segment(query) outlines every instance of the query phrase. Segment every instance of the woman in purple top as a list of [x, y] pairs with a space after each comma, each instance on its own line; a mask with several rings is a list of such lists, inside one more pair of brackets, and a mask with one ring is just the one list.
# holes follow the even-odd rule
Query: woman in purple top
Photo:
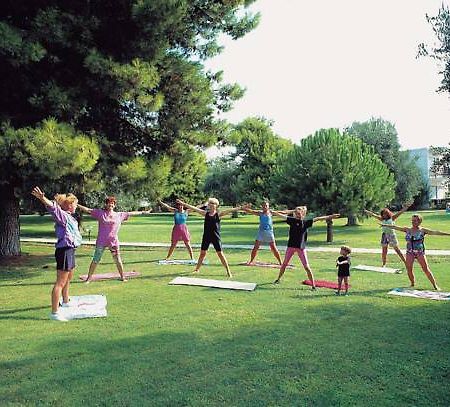
[[35, 187], [32, 191], [32, 195], [41, 201], [45, 206], [55, 221], [55, 228], [57, 240], [56, 244], [55, 257], [57, 265], [57, 278], [52, 290], [51, 298], [52, 308], [51, 319], [61, 321], [68, 321], [63, 315], [59, 314], [59, 301], [62, 294], [63, 300], [62, 306], [69, 306], [69, 288], [75, 266], [75, 250], [81, 243], [82, 238], [78, 228], [78, 223], [73, 215], [77, 207], [78, 201], [77, 197], [72, 194], [59, 194], [55, 196], [55, 201], [50, 201], [39, 187]]
[[78, 205], [81, 210], [88, 213], [94, 218], [98, 220], [98, 234], [96, 242], [96, 246], [92, 260], [89, 269], [88, 276], [84, 283], [89, 283], [94, 272], [103, 255], [104, 250], [108, 248], [112, 255], [122, 281], [126, 281], [124, 274], [123, 264], [120, 254], [120, 245], [118, 237], [118, 233], [122, 222], [126, 221], [130, 215], [147, 214], [152, 211], [116, 212], [114, 210], [117, 201], [115, 197], [111, 196], [106, 198], [104, 209], [91, 209], [81, 205]]

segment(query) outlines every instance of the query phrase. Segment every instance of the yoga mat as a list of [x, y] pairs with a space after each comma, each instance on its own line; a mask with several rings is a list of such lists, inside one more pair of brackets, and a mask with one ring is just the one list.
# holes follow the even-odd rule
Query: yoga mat
[[[315, 286], [318, 287], [323, 288], [338, 289], [338, 283], [324, 280], [315, 280]], [[304, 280], [302, 283], [302, 284], [312, 286], [312, 282], [309, 280]], [[344, 287], [344, 283], [342, 283], [341, 288], [341, 289], [345, 289]], [[351, 286], [349, 283], [348, 287], [350, 288]]]
[[[195, 265], [197, 264], [197, 260], [184, 259], [180, 259], [180, 260], [175, 259], [173, 260], [160, 260], [159, 259], [158, 264], [163, 265]], [[208, 264], [208, 260], [204, 260], [202, 264]]]
[[[239, 263], [239, 265], [242, 265], [252, 267], [252, 266], [270, 268], [274, 268], [278, 269], [281, 267], [280, 265], [275, 263], [271, 263], [261, 262], [256, 261], [248, 265], [248, 263], [247, 262]], [[285, 268], [290, 268], [290, 269], [294, 268], [294, 266], [290, 264]]]
[[69, 307], [59, 307], [59, 312], [62, 316], [68, 320], [89, 318], [107, 317], [107, 312], [106, 308], [107, 304], [106, 296], [102, 295], [84, 295], [82, 296], [71, 296], [70, 298]]
[[229, 289], [238, 290], [253, 291], [256, 287], [256, 283], [250, 283], [233, 281], [221, 280], [215, 280], [198, 278], [182, 277], [177, 277], [168, 284], [170, 285], [182, 285], [201, 286], [208, 287]]
[[[91, 281], [105, 280], [110, 279], [119, 279], [121, 275], [117, 272], [113, 273], [95, 274], [91, 277]], [[124, 277], [127, 278], [132, 278], [140, 276], [139, 272], [132, 271], [130, 272], [124, 272]], [[86, 280], [88, 276], [89, 275], [81, 275], [78, 277], [82, 280]]]
[[360, 265], [352, 267], [354, 269], [362, 270], [379, 272], [386, 273], [392, 273], [399, 274], [403, 272], [399, 269], [386, 267], [380, 267], [363, 265]]
[[450, 300], [450, 292], [429, 291], [425, 291], [410, 289], [396, 288], [388, 292], [388, 294], [400, 296], [414, 297], [416, 298], [436, 300]]

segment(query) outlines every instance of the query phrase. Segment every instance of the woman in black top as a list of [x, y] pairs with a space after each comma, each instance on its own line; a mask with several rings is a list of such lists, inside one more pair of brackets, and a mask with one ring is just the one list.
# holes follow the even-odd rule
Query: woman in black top
[[198, 272], [203, 262], [210, 244], [212, 244], [214, 247], [218, 256], [226, 270], [228, 277], [232, 277], [232, 275], [226, 258], [222, 250], [220, 231], [220, 221], [223, 216], [230, 213], [241, 209], [241, 207], [233, 208], [218, 212], [217, 209], [219, 205], [219, 201], [214, 198], [209, 198], [207, 204], [207, 209], [205, 210], [190, 205], [179, 200], [177, 202], [194, 211], [204, 216], [204, 228], [200, 254], [197, 264], [193, 272]]
[[304, 219], [307, 212], [307, 206], [299, 206], [294, 209], [293, 216], [288, 216], [280, 212], [272, 211], [273, 214], [285, 218], [287, 223], [290, 224], [288, 245], [283, 263], [281, 266], [278, 278], [274, 281], [275, 285], [279, 283], [292, 256], [297, 253], [307, 274], [309, 279], [312, 283], [312, 289], [315, 290], [316, 288], [313, 274], [309, 264], [306, 252], [307, 229], [311, 227], [315, 221], [328, 220], [337, 218], [341, 215], [337, 214], [317, 217], [307, 220]]

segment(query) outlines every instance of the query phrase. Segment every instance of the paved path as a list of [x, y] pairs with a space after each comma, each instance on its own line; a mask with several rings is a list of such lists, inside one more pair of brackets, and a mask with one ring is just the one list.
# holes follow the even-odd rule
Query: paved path
[[[134, 242], [122, 242], [119, 244], [123, 247], [162, 247], [166, 248], [170, 247], [170, 243], [156, 243]], [[308, 252], [332, 252], [339, 253], [340, 247], [325, 246], [323, 247], [312, 247], [308, 246]], [[21, 242], [55, 244], [55, 239], [37, 238], [20, 238]], [[445, 256], [450, 256], [450, 250], [439, 250], [427, 249], [426, 252], [428, 255]], [[352, 252], [357, 253], [371, 253], [375, 254], [380, 253], [380, 248], [373, 249], [363, 248], [352, 248]], [[254, 245], [230, 245], [222, 244], [223, 248], [228, 249], [240, 249], [251, 250]], [[95, 240], [90, 241], [83, 241], [84, 245], [95, 246]], [[283, 246], [278, 246], [279, 249], [285, 251], [287, 247]], [[267, 250], [269, 246], [261, 246], [260, 249]], [[199, 248], [200, 244], [191, 244], [195, 248]]]

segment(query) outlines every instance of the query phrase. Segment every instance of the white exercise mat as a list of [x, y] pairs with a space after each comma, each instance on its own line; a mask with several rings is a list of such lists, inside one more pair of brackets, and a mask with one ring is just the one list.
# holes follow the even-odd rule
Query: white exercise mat
[[[197, 260], [183, 259], [178, 259], [180, 260], [174, 259], [172, 260], [160, 260], [159, 259], [158, 264], [163, 265], [195, 265], [197, 264]], [[208, 264], [208, 260], [204, 260], [202, 264]]]
[[168, 284], [173, 285], [184, 285], [201, 286], [208, 287], [229, 289], [238, 290], [253, 291], [256, 287], [256, 283], [250, 283], [234, 281], [220, 280], [205, 279], [201, 278], [181, 277], [177, 277]]
[[106, 295], [84, 295], [82, 296], [71, 296], [70, 298], [69, 307], [59, 307], [59, 313], [65, 318], [69, 320], [75, 319], [90, 318], [105, 317], [107, 316], [107, 312], [106, 308], [107, 304]]
[[443, 300], [450, 300], [450, 292], [429, 291], [425, 291], [410, 289], [397, 288], [392, 290], [387, 294], [401, 296], [413, 297], [422, 299]]
[[379, 272], [386, 273], [392, 273], [399, 274], [403, 272], [399, 269], [386, 267], [381, 267], [362, 265], [358, 265], [351, 268], [353, 269], [362, 270]]

